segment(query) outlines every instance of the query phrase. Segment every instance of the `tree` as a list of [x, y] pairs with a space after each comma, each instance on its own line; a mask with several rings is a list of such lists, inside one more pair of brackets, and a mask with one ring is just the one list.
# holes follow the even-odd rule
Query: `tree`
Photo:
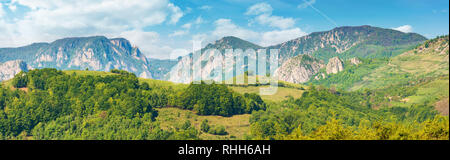
[[209, 127], [208, 120], [206, 119], [202, 121], [201, 126], [201, 131], [206, 132], [204, 133], [208, 133], [209, 129], [210, 131], [210, 125]]

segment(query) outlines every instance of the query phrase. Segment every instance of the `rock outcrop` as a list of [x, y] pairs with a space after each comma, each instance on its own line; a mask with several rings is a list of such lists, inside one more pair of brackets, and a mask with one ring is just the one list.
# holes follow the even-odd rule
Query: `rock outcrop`
[[152, 76], [147, 58], [143, 55], [137, 47], [131, 45], [131, 44], [128, 40], [121, 38], [109, 39], [102, 36], [96, 36], [92, 37], [86, 37], [66, 38], [55, 41], [51, 43], [36, 43], [28, 46], [16, 48], [6, 48], [0, 49], [0, 63], [12, 60], [22, 60], [34, 68], [55, 68], [61, 70], [83, 70], [87, 68], [90, 70], [101, 71], [109, 71], [112, 69], [116, 69], [125, 70], [136, 74], [137, 76], [145, 78], [151, 78]]
[[324, 66], [323, 62], [319, 60], [308, 55], [299, 55], [288, 60], [284, 63], [282, 64], [280, 68], [278, 68], [276, 72], [278, 75], [279, 80], [285, 81], [293, 83], [303, 83], [309, 81], [315, 74], [319, 72], [320, 68], [324, 67]]
[[350, 59], [350, 63], [354, 65], [358, 65], [362, 63], [358, 58], [355, 57]]
[[335, 74], [339, 72], [344, 70], [344, 67], [342, 62], [338, 57], [334, 57], [330, 59], [326, 67], [326, 73], [329, 74]]
[[22, 71], [28, 72], [27, 71], [33, 68], [29, 67], [24, 61], [18, 60], [14, 60], [12, 61], [8, 61], [4, 63], [0, 63], [0, 81], [2, 81], [11, 79], [17, 74]]
[[[375, 56], [376, 52], [371, 52], [371, 47], [376, 46], [383, 48], [391, 46], [403, 45], [409, 47], [409, 45], [413, 46], [426, 40], [426, 38], [418, 34], [412, 33], [404, 33], [396, 30], [379, 28], [365, 25], [367, 26], [348, 26], [335, 28], [329, 31], [317, 32], [275, 45], [266, 47], [262, 47], [240, 39], [235, 37], [225, 37], [217, 41], [206, 46], [202, 51], [206, 49], [216, 49], [222, 51], [224, 56], [230, 56], [223, 52], [224, 49], [242, 49], [244, 50], [248, 48], [259, 49], [265, 49], [268, 51], [272, 49], [277, 49], [279, 52], [278, 63], [282, 64], [294, 57], [300, 55], [310, 55], [321, 60], [326, 61], [330, 58], [348, 52], [348, 55], [353, 56]], [[186, 73], [184, 72], [189, 72], [189, 66], [182, 66], [189, 64], [196, 64], [200, 62], [189, 62], [194, 60], [190, 54], [189, 56], [184, 56], [171, 70], [165, 77], [168, 77], [167, 80], [177, 82], [190, 82], [190, 77], [185, 77]], [[209, 55], [201, 55], [207, 59], [202, 62], [201, 61], [202, 67], [206, 67], [201, 76], [209, 76], [213, 79], [217, 78], [217, 75], [212, 68], [217, 67], [212, 60], [208, 60]], [[337, 73], [341, 68], [335, 68]], [[228, 75], [229, 71], [225, 71], [225, 74]], [[357, 50], [350, 50], [353, 48], [357, 48]], [[224, 68], [229, 70], [232, 68]], [[246, 67], [244, 66], [236, 66], [239, 67]], [[193, 75], [197, 77], [200, 75]], [[397, 37], [403, 37], [400, 39]]]
[[[262, 47], [236, 37], [228, 36], [209, 44], [205, 47], [201, 49], [202, 53], [198, 58], [194, 58], [192, 53], [188, 55], [181, 57], [177, 64], [173, 66], [173, 67], [170, 71], [164, 78], [170, 81], [181, 83], [189, 83], [193, 81], [204, 80], [209, 80], [220, 81], [224, 80], [220, 72], [223, 71], [223, 76], [231, 78], [233, 75], [233, 67], [228, 67], [234, 65], [239, 61], [244, 63], [244, 56], [227, 52], [226, 53], [226, 49], [241, 49], [245, 51], [249, 49], [257, 50], [264, 47]], [[251, 55], [247, 57], [247, 62], [256, 62], [256, 55]], [[191, 72], [191, 66], [195, 66], [196, 70]], [[242, 65], [237, 67], [245, 68], [247, 66], [243, 63]], [[224, 59], [233, 59], [234, 56], [235, 60], [227, 61]], [[209, 49], [214, 49], [221, 53], [215, 52]], [[245, 74], [243, 73], [235, 73], [238, 74]]]

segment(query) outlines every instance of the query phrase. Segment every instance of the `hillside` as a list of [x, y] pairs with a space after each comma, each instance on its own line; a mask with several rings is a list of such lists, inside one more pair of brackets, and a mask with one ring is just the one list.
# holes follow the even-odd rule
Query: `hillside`
[[[280, 81], [277, 95], [260, 98], [256, 89], [266, 86], [228, 85], [192, 85], [180, 84], [164, 81], [138, 78], [127, 72], [116, 70], [110, 72], [88, 71], [57, 71], [53, 69], [42, 69], [29, 71], [25, 76], [17, 76], [11, 81], [3, 82], [16, 87], [22, 87], [21, 90], [11, 90], [0, 86], [0, 139], [7, 139], [203, 139], [448, 139], [448, 132], [448, 117], [442, 117], [427, 103], [428, 94], [437, 92], [426, 88], [443, 85], [448, 79], [436, 79], [435, 83], [425, 82], [418, 87], [389, 88], [393, 90], [375, 90], [368, 92], [345, 92], [313, 86], [303, 86]], [[377, 109], [376, 105], [394, 102], [379, 95], [383, 92], [408, 97], [413, 104], [406, 103], [402, 106], [381, 107]], [[347, 128], [348, 132], [343, 135], [333, 135], [335, 131], [326, 129], [333, 126]], [[363, 126], [381, 126], [392, 130], [392, 133], [372, 129], [368, 130]], [[413, 100], [410, 90], [417, 91], [424, 99]], [[371, 133], [369, 134], [358, 134], [362, 131]], [[11, 99], [13, 95], [19, 97], [15, 100]], [[431, 123], [434, 128], [427, 128]]]
[[[373, 58], [381, 56], [392, 56], [390, 55], [380, 55], [377, 53], [381, 52], [390, 51], [394, 46], [395, 50], [400, 50], [406, 47], [425, 41], [427, 39], [419, 34], [411, 33], [404, 33], [399, 31], [369, 26], [365, 25], [366, 26], [354, 26], [338, 27], [328, 31], [312, 33], [306, 36], [298, 38], [293, 40], [269, 47], [271, 49], [280, 49], [280, 61], [283, 62], [290, 58], [300, 54], [310, 54], [327, 62], [327, 60], [335, 56], [360, 57], [371, 57]], [[383, 51], [375, 51], [371, 48], [377, 48]], [[352, 50], [358, 50], [357, 52], [353, 52]], [[399, 46], [407, 45], [403, 47], [399, 47]]]
[[178, 63], [178, 61], [177, 60], [165, 59], [164, 60], [158, 59], [148, 58], [149, 66], [149, 70], [150, 70], [152, 74], [152, 78], [157, 79], [165, 79], [165, 77], [164, 76], [169, 72], [172, 67]]
[[[166, 76], [167, 80], [174, 82], [183, 83], [188, 83], [192, 81], [191, 77], [196, 77], [193, 79], [211, 79], [216, 81], [220, 81], [225, 80], [223, 76], [220, 80], [219, 72], [223, 72], [223, 75], [229, 77], [233, 77], [237, 75], [244, 74], [242, 73], [234, 73], [235, 65], [238, 61], [241, 61], [243, 65], [240, 67], [245, 67], [246, 65], [244, 61], [250, 62], [255, 61], [256, 57], [252, 56], [247, 58], [246, 60], [242, 57], [236, 56], [231, 53], [225, 52], [226, 49], [241, 49], [244, 51], [247, 49], [252, 49], [256, 50], [262, 48], [264, 48], [250, 42], [243, 40], [239, 38], [230, 36], [231, 37], [225, 37], [221, 39], [209, 44], [205, 47], [201, 49], [201, 53], [196, 62], [192, 53], [186, 56], [182, 57]], [[228, 64], [219, 58], [215, 57], [215, 55], [226, 57], [236, 57], [234, 61]], [[202, 71], [196, 72], [192, 72], [193, 66], [197, 66]], [[222, 53], [220, 54], [212, 52], [206, 52], [210, 49], [216, 49]], [[223, 65], [230, 65], [227, 67], [222, 70]]]
[[357, 65], [352, 65], [348, 60], [345, 65], [345, 70], [339, 73], [331, 75], [327, 75], [325, 78], [318, 80], [311, 80], [311, 84], [323, 85], [330, 87], [335, 87], [340, 89], [357, 90], [367, 88], [371, 89], [382, 88], [392, 85], [399, 85], [406, 84], [423, 79], [433, 77], [448, 76], [449, 67], [448, 66], [448, 36], [444, 36], [436, 39], [429, 40], [418, 46], [397, 56], [391, 58], [373, 59], [370, 58], [362, 59], [362, 63]]
[[[250, 42], [234, 37], [225, 37], [210, 44], [201, 50], [202, 54], [201, 58], [197, 62], [193, 62], [192, 54], [182, 57], [180, 61], [175, 65], [167, 75], [167, 80], [175, 82], [187, 83], [192, 81], [190, 77], [193, 76], [198, 79], [201, 77], [212, 79], [219, 81], [218, 72], [219, 66], [225, 65], [231, 67], [225, 67], [224, 75], [232, 77], [242, 73], [233, 74], [233, 69], [237, 67], [247, 68], [249, 62], [255, 61], [257, 57], [251, 57], [241, 61], [247, 61], [239, 66], [235, 66], [238, 61], [243, 57], [242, 53], [237, 55], [232, 55], [223, 52], [226, 49], [234, 49], [239, 48], [244, 50], [249, 48], [254, 49], [279, 49], [279, 64], [281, 65], [290, 59], [299, 55], [307, 54], [328, 64], [328, 60], [334, 57], [338, 57], [344, 60], [350, 59], [355, 57], [362, 58], [376, 58], [393, 57], [413, 48], [418, 44], [428, 40], [424, 37], [415, 33], [404, 33], [399, 31], [369, 26], [356, 26], [352, 27], [339, 27], [329, 31], [319, 32], [312, 33], [308, 35], [276, 45], [263, 48]], [[224, 57], [237, 57], [236, 61], [231, 64], [220, 64], [220, 61], [211, 58], [214, 53], [203, 53], [208, 49], [216, 49], [221, 51]], [[202, 67], [202, 72], [196, 75], [189, 75], [190, 71], [188, 71], [190, 65], [197, 65]], [[298, 83], [305, 82], [305, 77], [300, 79], [290, 81]], [[262, 72], [257, 75], [266, 75]], [[299, 76], [310, 77], [306, 75]], [[290, 72], [289, 70], [284, 72]]]

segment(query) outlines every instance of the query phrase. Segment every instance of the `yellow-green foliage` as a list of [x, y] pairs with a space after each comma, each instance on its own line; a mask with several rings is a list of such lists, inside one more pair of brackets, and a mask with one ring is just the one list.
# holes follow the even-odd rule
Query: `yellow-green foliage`
[[449, 117], [437, 116], [433, 119], [427, 120], [421, 123], [414, 123], [410, 125], [392, 122], [386, 123], [376, 122], [371, 125], [361, 124], [359, 127], [355, 128], [350, 127], [343, 124], [338, 120], [332, 119], [312, 133], [306, 135], [301, 131], [301, 127], [296, 128], [291, 134], [276, 136], [281, 139], [286, 140], [352, 140], [356, 139], [359, 140], [449, 140]]

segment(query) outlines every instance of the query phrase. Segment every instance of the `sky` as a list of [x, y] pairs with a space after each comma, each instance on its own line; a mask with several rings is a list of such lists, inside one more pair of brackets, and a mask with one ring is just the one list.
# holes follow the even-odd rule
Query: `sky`
[[315, 32], [331, 30], [336, 27], [368, 25], [385, 28], [395, 29], [407, 33], [411, 32], [418, 33], [428, 38], [449, 34], [449, 0], [300, 0], [184, 0], [63, 0], [0, 0], [0, 48], [25, 46], [37, 42], [48, 42], [67, 37], [79, 37], [103, 35], [109, 38], [123, 37], [129, 40], [143, 52], [148, 58], [173, 59], [191, 52], [194, 41], [201, 41], [203, 46], [225, 36], [235, 36], [262, 46], [268, 46], [277, 44]]

